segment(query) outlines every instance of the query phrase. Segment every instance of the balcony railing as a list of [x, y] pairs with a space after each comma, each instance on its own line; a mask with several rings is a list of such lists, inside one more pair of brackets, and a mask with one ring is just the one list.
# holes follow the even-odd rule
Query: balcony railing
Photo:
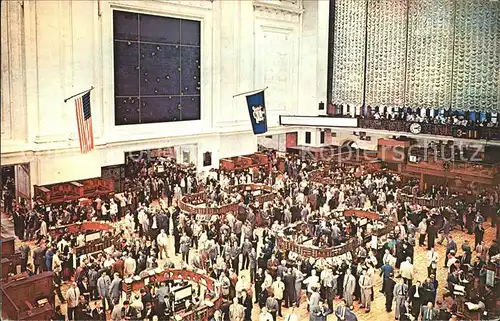
[[[459, 126], [443, 124], [438, 124], [420, 123], [421, 127], [421, 134], [444, 136], [452, 136], [458, 138], [460, 138], [494, 140], [500, 140], [500, 127], [477, 127]], [[404, 120], [359, 119], [359, 128], [394, 131], [401, 132], [406, 132], [410, 133], [410, 127], [413, 122], [404, 121]]]
[[495, 177], [500, 171], [500, 163], [493, 163], [489, 164], [485, 163], [475, 163], [460, 161], [455, 160], [450, 162], [441, 160], [436, 160], [431, 157], [425, 161], [417, 163], [408, 163], [407, 168], [419, 172], [423, 170], [432, 170], [444, 172], [445, 164], [446, 163], [450, 165], [445, 169], [455, 177], [463, 175], [467, 175], [490, 179]]

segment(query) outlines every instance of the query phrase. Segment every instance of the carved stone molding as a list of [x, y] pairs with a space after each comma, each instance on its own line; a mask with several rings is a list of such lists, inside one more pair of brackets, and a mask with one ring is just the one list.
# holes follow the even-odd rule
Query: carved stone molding
[[298, 0], [294, 1], [281, 1], [273, 2], [255, 1], [253, 3], [256, 16], [262, 18], [278, 20], [292, 22], [299, 22], [299, 16], [305, 11], [302, 7], [301, 1]]
[[198, 8], [211, 10], [213, 6], [213, 0], [200, 0], [196, 1], [176, 0], [162, 0], [165, 2], [173, 4], [178, 5], [189, 7], [193, 7]]

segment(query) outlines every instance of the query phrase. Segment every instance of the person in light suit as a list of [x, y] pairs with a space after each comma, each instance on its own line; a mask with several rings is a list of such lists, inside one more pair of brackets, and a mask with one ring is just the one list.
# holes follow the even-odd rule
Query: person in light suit
[[427, 266], [428, 276], [430, 276], [432, 274], [436, 274], [436, 271], [439, 257], [437, 252], [436, 252], [433, 247], [432, 249], [428, 251], [426, 255], [427, 257]]
[[110, 278], [107, 274], [106, 272], [103, 272], [101, 276], [98, 278], [97, 283], [97, 288], [99, 296], [102, 300], [102, 306], [106, 311], [106, 301], [108, 305], [108, 309], [112, 309], [113, 304], [112, 303], [110, 295], [110, 290], [109, 292], [111, 282]]
[[180, 253], [181, 251], [183, 261], [187, 264], [189, 264], [189, 253], [191, 245], [191, 238], [185, 233], [183, 233], [183, 235], [180, 240]]
[[343, 288], [343, 292], [344, 298], [348, 307], [352, 309], [353, 303], [353, 295], [355, 291], [356, 285], [356, 281], [355, 277], [351, 274], [350, 270], [347, 270], [345, 275], [344, 277]]
[[157, 237], [156, 237], [158, 248], [158, 258], [161, 260], [163, 257], [163, 252], [165, 252], [165, 256], [168, 258], [169, 258], [167, 250], [168, 241], [168, 237], [164, 229], [161, 229], [161, 230]]
[[408, 287], [412, 287], [412, 281], [414, 273], [413, 266], [411, 262], [411, 258], [407, 256], [406, 261], [405, 261], [401, 263], [400, 269], [400, 273], [406, 285], [407, 283]]
[[133, 276], [135, 274], [136, 268], [136, 260], [129, 255], [125, 258], [124, 263], [124, 275], [127, 277]]
[[311, 308], [310, 317], [310, 321], [326, 321], [327, 319], [328, 314], [330, 314], [328, 307], [324, 305], [323, 301], [320, 301], [319, 304]]
[[122, 293], [122, 281], [118, 273], [114, 273], [114, 278], [110, 285], [109, 290], [109, 294], [112, 301], [113, 302], [118, 301], [119, 303]]
[[402, 278], [399, 278], [397, 283], [394, 287], [393, 295], [395, 299], [395, 318], [396, 320], [400, 319], [401, 315], [402, 308], [406, 299], [406, 296], [408, 292], [408, 287], [404, 282]]
[[302, 283], [304, 279], [304, 274], [298, 268], [294, 267], [293, 266], [292, 270], [295, 276], [295, 302], [297, 307], [299, 307], [300, 303], [302, 288]]
[[366, 271], [363, 270], [362, 274], [359, 279], [359, 283], [361, 296], [361, 303], [360, 308], [364, 307], [367, 314], [370, 311], [371, 307], [371, 299], [373, 283], [371, 277], [367, 275]]
[[229, 320], [232, 321], [244, 321], [245, 315], [245, 309], [243, 305], [239, 304], [238, 299], [236, 296], [233, 300], [233, 304], [230, 305], [229, 310]]
[[113, 302], [114, 306], [111, 313], [111, 320], [114, 321], [119, 321], [123, 320], [124, 316], [124, 311], [121, 305], [119, 305], [119, 301], [118, 300]]
[[433, 308], [433, 304], [430, 302], [428, 302], [427, 306], [422, 306], [422, 312], [421, 310], [422, 316], [422, 321], [434, 321], [438, 319], [438, 312], [437, 310]]
[[71, 286], [67, 291], [66, 293], [67, 307], [67, 314], [68, 320], [73, 320], [74, 318], [75, 310], [78, 305], [80, 296], [80, 291], [78, 287], [76, 282], [73, 282]]

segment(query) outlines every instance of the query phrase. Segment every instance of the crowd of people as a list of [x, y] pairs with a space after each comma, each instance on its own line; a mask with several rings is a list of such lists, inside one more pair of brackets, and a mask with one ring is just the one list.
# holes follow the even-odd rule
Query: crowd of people
[[472, 127], [498, 127], [499, 125], [498, 119], [492, 117], [491, 113], [485, 114], [485, 117], [481, 119], [470, 118], [470, 112], [461, 113], [455, 112], [450, 112], [438, 113], [434, 110], [431, 115], [431, 110], [427, 110], [423, 114], [420, 109], [404, 109], [400, 108], [396, 109], [392, 109], [380, 107], [375, 107], [372, 112], [371, 118], [375, 119], [398, 120], [404, 120], [410, 122], [414, 122], [431, 124], [452, 125]]
[[[127, 297], [122, 291], [123, 283], [135, 276], [144, 277], [157, 268], [190, 267], [202, 271], [217, 281], [223, 297], [222, 307], [212, 316], [215, 321], [251, 321], [256, 308], [261, 321], [276, 321], [279, 316], [288, 321], [298, 320], [297, 308], [306, 300], [310, 321], [324, 321], [332, 313], [340, 320], [354, 321], [358, 312], [370, 313], [378, 274], [382, 277], [381, 293], [386, 297], [386, 311], [394, 313], [395, 320], [447, 320], [456, 318], [458, 291], [483, 310], [490, 309], [496, 288], [487, 285], [485, 269], [490, 259], [499, 253], [499, 243], [487, 244], [483, 241], [485, 220], [479, 209], [484, 200], [451, 208], [432, 208], [398, 201], [403, 185], [401, 176], [388, 171], [369, 173], [358, 167], [331, 167], [329, 174], [333, 179], [331, 184], [310, 180], [311, 171], [321, 168], [321, 164], [290, 158], [285, 161], [284, 172], [278, 171], [276, 158], [270, 171], [257, 170], [233, 174], [214, 172], [204, 178], [198, 177], [194, 168], [185, 167], [168, 160], [137, 160], [129, 164], [126, 190], [122, 193], [97, 197], [88, 204], [69, 203], [57, 206], [48, 206], [38, 201], [32, 209], [14, 208], [13, 213], [16, 236], [25, 242], [22, 246], [23, 270], [30, 274], [46, 271], [54, 271], [54, 284], [59, 303], [66, 303], [66, 317], [70, 320], [105, 320], [107, 312], [112, 320], [168, 320], [174, 316], [174, 299], [170, 284], [153, 282]], [[56, 239], [51, 232], [54, 227], [85, 220], [106, 220], [120, 228], [120, 242], [100, 253], [77, 257], [75, 248], [86, 244], [84, 234], [61, 233]], [[348, 238], [358, 238], [361, 245], [347, 255], [336, 258], [302, 257], [292, 251], [280, 249], [276, 244], [279, 237], [288, 237], [301, 243], [311, 242], [311, 246], [322, 247], [342, 246]], [[237, 212], [208, 218], [182, 211], [177, 204], [181, 196], [204, 191], [210, 200], [206, 207], [235, 202], [239, 204]], [[249, 182], [262, 182], [274, 187], [276, 195], [273, 201], [263, 204], [256, 203], [251, 193], [227, 192], [229, 186]], [[427, 247], [427, 278], [417, 278], [414, 267], [416, 246]], [[458, 226], [476, 234], [474, 245], [465, 242], [459, 248], [451, 233], [453, 222], [464, 222]], [[369, 220], [343, 216], [342, 212], [350, 208], [379, 213], [382, 220]], [[198, 288], [186, 305], [186, 310], [198, 307], [204, 299]], [[437, 246], [446, 247], [445, 267], [439, 268]], [[391, 223], [394, 227], [387, 235], [377, 235], [376, 231]], [[437, 279], [438, 272], [447, 274], [447, 284], [439, 285]], [[441, 193], [446, 194], [445, 189], [432, 187], [429, 194]], [[438, 297], [438, 287], [447, 288], [444, 298]], [[58, 306], [57, 317], [63, 321], [65, 317]], [[359, 301], [360, 310], [354, 311], [354, 301]], [[291, 225], [304, 228], [290, 230]], [[69, 284], [69, 288], [63, 293], [62, 288]], [[290, 308], [287, 315], [282, 308]]]

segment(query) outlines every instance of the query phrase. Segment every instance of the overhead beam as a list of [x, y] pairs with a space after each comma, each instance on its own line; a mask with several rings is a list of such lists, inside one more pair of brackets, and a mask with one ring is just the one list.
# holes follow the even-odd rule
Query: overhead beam
[[358, 118], [338, 117], [307, 116], [289, 115], [280, 115], [279, 119], [280, 125], [291, 126], [303, 126], [326, 127], [335, 127], [354, 128], [358, 127]]

